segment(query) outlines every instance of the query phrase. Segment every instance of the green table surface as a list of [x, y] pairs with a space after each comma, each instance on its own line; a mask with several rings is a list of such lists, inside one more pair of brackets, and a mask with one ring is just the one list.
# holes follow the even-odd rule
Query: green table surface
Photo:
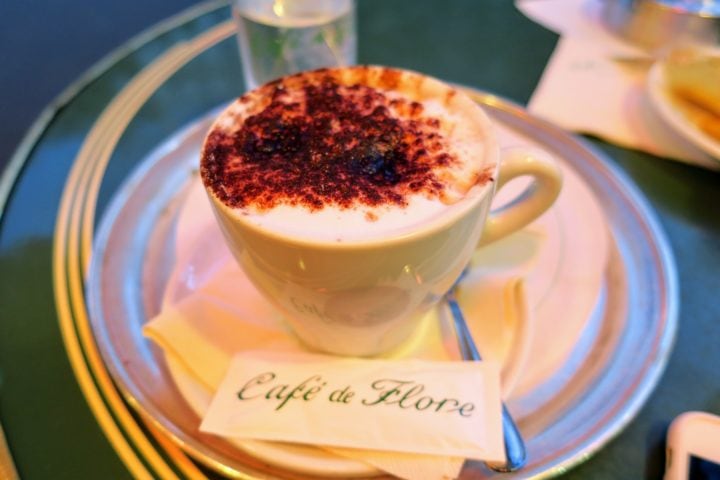
[[[84, 138], [106, 105], [142, 68], [183, 40], [194, 37], [230, 17], [229, 7], [218, 7], [188, 16], [123, 50], [64, 101], [37, 133], [29, 136], [0, 183], [0, 272], [0, 418], [22, 479], [81, 479], [132, 478], [96, 422], [75, 379], [62, 341], [52, 283], [53, 230], [64, 185]], [[625, 430], [588, 460], [565, 474], [566, 479], [627, 478], [662, 478], [665, 434], [670, 421], [683, 411], [698, 410], [720, 414], [720, 300], [720, 174], [615, 146], [591, 137], [590, 141], [635, 181], [655, 209], [672, 247], [678, 270], [680, 297], [679, 327], [675, 347], [663, 377], [644, 407]], [[524, 105], [529, 100], [558, 37], [527, 19], [507, 0], [358, 0], [359, 62], [411, 68], [453, 82], [487, 90]], [[117, 156], [140, 160], [157, 141], [243, 91], [235, 40], [230, 37], [183, 67], [148, 101], [128, 129], [133, 139], [122, 143]], [[100, 193], [98, 219], [112, 194], [135, 164], [130, 161], [111, 164]]]

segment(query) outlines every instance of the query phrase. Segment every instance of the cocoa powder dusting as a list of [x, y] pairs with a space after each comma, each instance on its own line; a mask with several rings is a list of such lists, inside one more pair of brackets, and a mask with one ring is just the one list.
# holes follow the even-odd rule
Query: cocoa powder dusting
[[[457, 161], [450, 153], [444, 138], [439, 132], [441, 121], [428, 117], [418, 119], [423, 109], [422, 104], [396, 98], [390, 99], [382, 91], [363, 85], [342, 85], [329, 75], [286, 88], [283, 82], [274, 83], [270, 103], [259, 112], [246, 118], [242, 126], [235, 132], [225, 132], [217, 128], [207, 137], [201, 163], [203, 182], [229, 207], [252, 207], [262, 210], [282, 204], [303, 206], [311, 210], [322, 209], [326, 204], [348, 209], [353, 206], [406, 205], [408, 196], [419, 193], [431, 198], [441, 198], [444, 185], [433, 172], [433, 167], [449, 165]], [[392, 83], [392, 78], [384, 78], [385, 82]]]

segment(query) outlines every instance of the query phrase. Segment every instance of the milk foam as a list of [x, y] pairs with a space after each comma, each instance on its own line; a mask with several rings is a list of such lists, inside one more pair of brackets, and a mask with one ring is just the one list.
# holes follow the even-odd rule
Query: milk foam
[[[353, 70], [364, 69], [363, 81], [380, 90], [391, 100], [396, 98], [419, 102], [423, 106], [422, 117], [438, 119], [449, 155], [461, 160], [436, 170], [444, 185], [442, 198], [430, 198], [422, 192], [406, 194], [404, 205], [390, 204], [372, 205], [356, 204], [346, 207], [329, 204], [313, 211], [302, 205], [279, 204], [267, 209], [257, 209], [252, 206], [232, 207], [223, 204], [224, 211], [241, 221], [253, 224], [259, 228], [306, 240], [337, 242], [365, 241], [380, 238], [402, 236], [451, 216], [455, 211], [464, 209], [492, 188], [497, 146], [487, 118], [473, 101], [462, 93], [434, 79], [410, 72], [402, 71], [401, 81], [393, 84], [387, 91], [379, 78], [386, 69], [381, 67], [356, 67], [342, 70], [343, 81], [354, 80]], [[262, 88], [244, 100], [233, 103], [216, 121], [213, 130], [235, 131], [244, 119], [262, 109], [267, 103], [263, 97], [268, 95]], [[394, 115], [402, 118], [402, 112], [394, 111]]]
[[[278, 206], [267, 212], [259, 213], [251, 213], [244, 216], [236, 209], [236, 214], [240, 214], [244, 220], [252, 223], [260, 228], [283, 233], [293, 237], [307, 240], [316, 239], [321, 241], [338, 242], [367, 241], [376, 238], [396, 237], [409, 234], [428, 222], [437, 220], [448, 214], [449, 208], [459, 208], [457, 204], [447, 205], [435, 200], [429, 200], [421, 196], [413, 196], [406, 208], [390, 207], [339, 209], [335, 207], [326, 207], [318, 211], [310, 212], [301, 208], [284, 205]], [[376, 219], [368, 219], [373, 215], [377, 215]]]

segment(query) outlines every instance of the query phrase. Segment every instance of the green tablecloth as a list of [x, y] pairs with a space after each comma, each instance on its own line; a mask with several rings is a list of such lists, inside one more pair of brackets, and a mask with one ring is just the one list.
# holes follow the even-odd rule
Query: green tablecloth
[[[100, 429], [73, 374], [63, 342], [53, 290], [53, 235], [62, 191], [85, 136], [110, 100], [146, 66], [181, 41], [194, 37], [229, 18], [228, 7], [202, 10], [183, 18], [139, 44], [124, 49], [58, 108], [36, 137], [29, 135], [13, 165], [22, 169], [9, 168], [0, 190], [11, 186], [0, 220], [0, 417], [22, 479], [128, 478], [132, 477]], [[664, 377], [641, 412], [619, 436], [582, 465], [567, 473], [567, 478], [661, 478], [665, 429], [675, 416], [690, 409], [720, 413], [720, 329], [720, 304], [716, 294], [720, 281], [720, 175], [598, 141], [591, 140], [637, 182], [657, 212], [675, 253], [680, 282], [680, 318], [677, 342]], [[359, 62], [411, 68], [450, 81], [490, 91], [522, 104], [528, 101], [558, 38], [521, 15], [508, 0], [449, 0], [444, 2], [419, 0], [359, 0], [358, 5]], [[243, 86], [234, 38], [217, 44], [182, 68], [148, 101], [129, 127], [127, 141], [121, 142], [116, 155], [140, 161], [157, 141], [240, 93]], [[135, 165], [134, 161], [113, 162], [101, 187], [97, 215], [98, 219], [113, 192]]]

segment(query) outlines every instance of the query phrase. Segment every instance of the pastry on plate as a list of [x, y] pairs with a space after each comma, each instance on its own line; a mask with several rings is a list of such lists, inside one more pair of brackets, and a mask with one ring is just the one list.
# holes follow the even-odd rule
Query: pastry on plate
[[678, 105], [688, 119], [703, 131], [720, 141], [720, 55], [709, 55], [692, 49], [683, 49], [672, 52], [665, 62], [665, 78], [669, 88], [678, 101]]

